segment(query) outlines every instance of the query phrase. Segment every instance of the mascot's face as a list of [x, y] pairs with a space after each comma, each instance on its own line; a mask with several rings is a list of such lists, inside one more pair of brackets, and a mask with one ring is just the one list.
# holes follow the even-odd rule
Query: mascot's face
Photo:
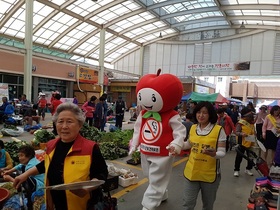
[[154, 112], [163, 112], [173, 110], [179, 103], [183, 94], [183, 87], [181, 81], [175, 76], [171, 74], [162, 74], [161, 76], [159, 71], [158, 74], [148, 74], [142, 77], [139, 81], [136, 87], [137, 98], [137, 102], [146, 110]]
[[163, 100], [160, 94], [155, 90], [151, 88], [144, 88], [140, 90], [139, 91], [137, 96], [138, 104], [142, 106], [143, 109], [154, 112], [158, 112], [162, 109], [163, 105]]

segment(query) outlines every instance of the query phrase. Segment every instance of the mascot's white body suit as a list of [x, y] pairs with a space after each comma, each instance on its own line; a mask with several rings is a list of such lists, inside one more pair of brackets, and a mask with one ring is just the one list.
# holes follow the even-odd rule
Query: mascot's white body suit
[[134, 132], [130, 150], [130, 155], [140, 145], [141, 157], [141, 163], [144, 175], [148, 177], [149, 181], [149, 185], [144, 194], [142, 202], [143, 210], [153, 210], [160, 205], [162, 201], [167, 199], [167, 188], [170, 178], [172, 170], [172, 164], [174, 160], [174, 156], [168, 150], [169, 146], [175, 147], [175, 153], [180, 154], [186, 134], [186, 130], [178, 113], [174, 109], [180, 102], [183, 92], [182, 84], [178, 78], [171, 74], [164, 74], [160, 75], [160, 69], [157, 74], [149, 74], [142, 77], [139, 81], [136, 88], [137, 98], [137, 102], [142, 106], [142, 110], [137, 118], [134, 128]]

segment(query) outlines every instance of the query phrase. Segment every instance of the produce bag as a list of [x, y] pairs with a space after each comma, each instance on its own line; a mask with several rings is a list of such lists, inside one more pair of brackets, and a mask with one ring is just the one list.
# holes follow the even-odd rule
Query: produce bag
[[3, 128], [1, 129], [1, 133], [5, 136], [20, 136], [24, 131], [24, 129], [20, 127], [16, 127], [15, 129], [7, 128]]

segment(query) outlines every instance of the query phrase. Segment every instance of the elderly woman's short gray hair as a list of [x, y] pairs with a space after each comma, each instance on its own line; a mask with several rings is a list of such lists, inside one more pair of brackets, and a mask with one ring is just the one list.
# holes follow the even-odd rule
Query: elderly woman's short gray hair
[[57, 108], [55, 114], [53, 116], [53, 122], [56, 122], [58, 118], [58, 115], [63, 111], [69, 111], [73, 113], [78, 121], [80, 125], [83, 125], [85, 121], [85, 116], [83, 112], [77, 105], [72, 103], [73, 102], [67, 102], [60, 104]]

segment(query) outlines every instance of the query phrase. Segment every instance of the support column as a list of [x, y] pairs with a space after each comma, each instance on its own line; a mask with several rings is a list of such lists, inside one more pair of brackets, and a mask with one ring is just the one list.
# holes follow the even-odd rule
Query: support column
[[100, 32], [100, 42], [99, 59], [99, 64], [100, 68], [99, 75], [99, 84], [101, 88], [101, 92], [100, 95], [101, 95], [105, 92], [107, 91], [107, 87], [104, 88], [104, 71], [105, 73], [104, 68], [104, 64], [105, 48], [105, 30], [103, 27]]
[[139, 73], [142, 77], [143, 75], [144, 68], [143, 70], [144, 62], [144, 47], [145, 46], [141, 45], [140, 49], [140, 53], [139, 68]]
[[248, 89], [248, 82], [246, 79], [243, 84], [243, 100], [241, 101], [246, 102], [247, 101]]
[[25, 18], [25, 37], [24, 42], [26, 53], [24, 57], [24, 86], [23, 90], [26, 95], [28, 100], [32, 101], [32, 97], [31, 99], [32, 93], [32, 49], [33, 43], [32, 39], [33, 33], [33, 0], [26, 0], [25, 3], [26, 7]]

